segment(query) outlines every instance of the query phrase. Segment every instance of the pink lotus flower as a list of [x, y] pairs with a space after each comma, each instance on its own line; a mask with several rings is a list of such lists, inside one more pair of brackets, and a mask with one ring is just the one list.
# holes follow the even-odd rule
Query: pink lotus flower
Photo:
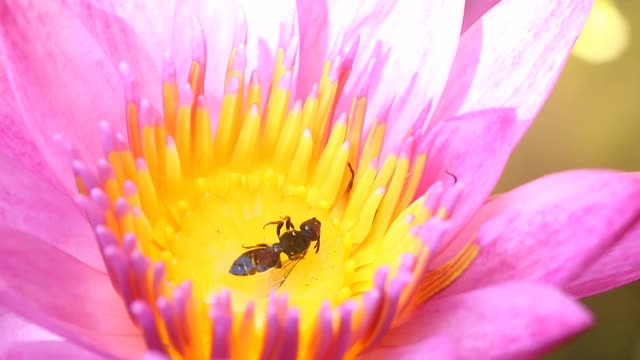
[[[9, 358], [88, 358], [95, 356], [134, 358], [146, 352], [147, 359], [216, 357], [315, 358], [363, 357], [368, 358], [519, 358], [535, 356], [590, 326], [592, 318], [573, 298], [605, 291], [640, 278], [639, 250], [640, 176], [605, 170], [579, 170], [550, 175], [487, 201], [508, 157], [548, 95], [589, 10], [590, 1], [447, 1], [414, 2], [282, 1], [201, 4], [173, 9], [142, 1], [2, 3], [2, 37], [0, 193], [0, 305], [0, 352]], [[277, 242], [275, 230], [261, 225], [289, 214], [296, 225], [313, 216], [322, 221], [322, 248], [308, 252], [282, 284], [276, 269], [243, 278], [228, 274], [229, 265], [245, 250], [241, 246]], [[123, 79], [126, 104], [123, 112], [118, 68]], [[55, 142], [69, 145], [65, 154]], [[172, 49], [162, 62], [161, 50]], [[162, 106], [163, 117], [152, 106]]]

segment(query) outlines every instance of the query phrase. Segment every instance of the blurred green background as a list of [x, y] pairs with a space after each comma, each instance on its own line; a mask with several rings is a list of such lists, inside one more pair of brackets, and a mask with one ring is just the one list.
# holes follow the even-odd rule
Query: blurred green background
[[[640, 171], [640, 1], [598, 1], [591, 13], [590, 28], [586, 27], [581, 40], [582, 51], [571, 56], [554, 90], [542, 111], [511, 158], [504, 175], [497, 187], [497, 192], [505, 191], [549, 173], [575, 168], [612, 168], [634, 171]], [[640, 359], [640, 281], [618, 289], [582, 300], [595, 314], [596, 326], [546, 357], [553, 360], [570, 359]], [[613, 5], [619, 11], [620, 19], [610, 12]], [[625, 26], [627, 30], [628, 42], [623, 41]], [[615, 54], [621, 47], [625, 50], [619, 55]], [[605, 52], [613, 52], [609, 57]]]

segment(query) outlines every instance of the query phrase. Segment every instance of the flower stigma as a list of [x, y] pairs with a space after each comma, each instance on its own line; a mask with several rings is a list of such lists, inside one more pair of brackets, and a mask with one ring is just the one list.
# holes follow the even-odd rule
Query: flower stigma
[[[285, 21], [270, 83], [266, 87], [255, 71], [245, 79], [247, 27], [241, 11], [224, 81], [224, 92], [217, 113], [212, 113], [204, 95], [206, 53], [203, 29], [196, 19], [193, 25], [193, 54], [187, 82], [179, 84], [171, 55], [164, 59], [161, 113], [140, 96], [137, 81], [126, 63], [120, 65], [125, 91], [126, 136], [116, 132], [108, 122], [99, 123], [104, 155], [97, 160], [95, 173], [60, 136], [68, 151], [79, 193], [77, 200], [93, 226], [112, 284], [123, 300], [133, 321], [140, 327], [148, 348], [177, 359], [232, 358], [351, 358], [376, 346], [388, 329], [406, 321], [417, 306], [452, 282], [474, 260], [479, 247], [471, 240], [452, 260], [433, 270], [428, 262], [441, 244], [462, 188], [461, 182], [447, 186], [439, 181], [427, 187], [422, 180], [427, 156], [419, 123], [395, 144], [385, 143], [391, 101], [378, 112], [365, 132], [368, 84], [356, 92], [346, 113], [335, 114], [357, 53], [358, 39], [330, 54], [318, 83], [300, 101], [292, 97], [298, 41], [293, 34], [293, 20]], [[278, 254], [284, 266], [245, 276], [230, 274], [230, 266], [251, 246], [279, 243], [275, 222], [289, 216], [296, 232], [305, 220], [316, 218], [321, 222], [321, 246], [316, 254], [313, 243], [291, 270], [287, 254]]]

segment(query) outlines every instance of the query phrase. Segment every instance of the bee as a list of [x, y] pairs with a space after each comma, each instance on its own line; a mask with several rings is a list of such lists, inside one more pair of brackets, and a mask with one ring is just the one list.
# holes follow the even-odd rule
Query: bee
[[[279, 242], [269, 245], [264, 243], [252, 246], [242, 246], [250, 251], [247, 251], [242, 254], [234, 261], [229, 270], [230, 274], [238, 276], [247, 276], [266, 271], [273, 268], [278, 269], [282, 269], [275, 274], [274, 283], [274, 288], [279, 288], [298, 262], [304, 258], [312, 242], [315, 242], [314, 248], [316, 255], [319, 251], [320, 245], [321, 224], [319, 220], [314, 217], [305, 221], [300, 224], [300, 229], [296, 230], [289, 216], [284, 216], [282, 220], [270, 222], [264, 225], [263, 229], [270, 225], [276, 225], [276, 232]], [[289, 259], [283, 263], [280, 256], [283, 252]], [[281, 233], [284, 226], [285, 232]]]

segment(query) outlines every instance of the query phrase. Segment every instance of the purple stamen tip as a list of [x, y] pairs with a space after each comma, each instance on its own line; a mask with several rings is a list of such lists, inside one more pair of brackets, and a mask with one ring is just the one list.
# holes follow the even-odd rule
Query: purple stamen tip
[[340, 322], [337, 335], [335, 337], [338, 341], [334, 344], [330, 358], [334, 358], [338, 359], [343, 358], [349, 344], [350, 339], [351, 335], [351, 327], [352, 315], [357, 307], [356, 303], [352, 300], [348, 300], [339, 307], [340, 317]]
[[109, 208], [110, 202], [109, 204], [109, 199], [106, 193], [100, 188], [97, 187], [90, 190], [90, 196], [92, 200], [100, 209], [104, 211]]
[[363, 82], [361, 86], [359, 88], [357, 94], [360, 96], [367, 96], [370, 88], [371, 88], [371, 83], [374, 78], [373, 74], [375, 65], [375, 61], [376, 60], [372, 59], [368, 62], [366, 69], [364, 73], [365, 75], [363, 78]]
[[427, 130], [426, 128], [428, 115], [430, 111], [432, 103], [432, 100], [429, 100], [425, 106], [423, 108], [419, 114], [416, 120], [412, 126], [411, 131], [416, 134], [421, 133]]
[[278, 313], [277, 308], [274, 303], [274, 296], [273, 292], [270, 296], [269, 304], [267, 305], [266, 324], [266, 329], [263, 340], [263, 346], [262, 350], [261, 359], [265, 359], [273, 357], [272, 351], [273, 352], [279, 331], [280, 326], [278, 320]]
[[423, 239], [424, 245], [428, 247], [430, 252], [434, 253], [439, 250], [442, 240], [450, 227], [450, 222], [444, 222], [438, 218], [431, 218], [422, 226], [419, 232], [419, 237]]
[[314, 350], [314, 352], [310, 358], [314, 358], [318, 359], [323, 358], [327, 358], [323, 355], [325, 355], [327, 351], [333, 337], [333, 319], [331, 307], [330, 303], [326, 299], [322, 304], [318, 316], [318, 324], [316, 330], [316, 334], [320, 337], [320, 341], [318, 341], [317, 346]]
[[74, 198], [75, 203], [82, 209], [83, 209], [89, 219], [92, 226], [95, 226], [99, 224], [104, 224], [105, 220], [104, 212], [97, 208], [97, 205], [93, 202], [85, 195], [76, 195]]
[[362, 300], [363, 304], [367, 310], [367, 313], [369, 313], [369, 316], [375, 315], [373, 313], [378, 304], [382, 297], [380, 289], [374, 288], [369, 291], [363, 294]]
[[377, 269], [377, 270], [374, 275], [374, 287], [380, 290], [380, 291], [384, 291], [386, 281], [388, 276], [390, 272], [390, 268], [387, 266], [382, 266]]
[[296, 57], [298, 53], [299, 41], [299, 37], [297, 36], [293, 36], [295, 37], [292, 37], [291, 41], [285, 52], [285, 54], [283, 60], [283, 64], [285, 68], [290, 69], [293, 67]]
[[[347, 120], [347, 115], [345, 112], [341, 112], [335, 121], [333, 127], [334, 127], [339, 124], [345, 126], [346, 126]], [[333, 128], [332, 129], [333, 131]]]
[[394, 101], [394, 97], [391, 97], [390, 99], [385, 102], [380, 111], [378, 115], [378, 119], [379, 123], [384, 123], [386, 122], [388, 118]]
[[163, 65], [162, 76], [163, 82], [174, 83], [176, 82], [176, 69], [175, 64], [169, 52], [164, 54]]
[[420, 236], [420, 232], [422, 228], [421, 226], [414, 226], [409, 229], [409, 235], [413, 236], [411, 237], [416, 237], [416, 238]]
[[143, 98], [140, 102], [140, 111], [141, 125], [144, 126], [153, 126], [154, 124], [154, 112], [152, 107], [149, 101], [145, 98]]
[[331, 64], [331, 66], [328, 75], [328, 79], [332, 82], [334, 82], [338, 80], [339, 75], [341, 68], [342, 60], [340, 56], [339, 55], [334, 58], [334, 59]]
[[191, 105], [192, 104], [194, 99], [194, 95], [192, 90], [190, 84], [186, 83], [183, 87], [180, 88], [179, 95], [180, 100], [179, 102], [181, 106], [187, 105]]
[[400, 155], [401, 150], [404, 145], [404, 142], [396, 142], [388, 145], [391, 147], [390, 154], [392, 154], [394, 156], [399, 157]]
[[255, 87], [260, 86], [260, 78], [258, 73], [255, 70], [251, 72], [250, 79], [250, 87]]
[[135, 162], [136, 168], [138, 170], [143, 171], [148, 169], [146, 162], [144, 158], [137, 158]]
[[153, 270], [153, 296], [159, 296], [161, 293], [161, 288], [164, 282], [165, 268], [165, 266], [163, 262], [157, 262]]
[[302, 109], [303, 105], [301, 100], [299, 99], [297, 100], [296, 100], [293, 106], [291, 111], [294, 112], [298, 112], [302, 111]]
[[122, 151], [128, 149], [128, 144], [125, 136], [121, 133], [116, 133], [115, 136], [116, 150]]
[[292, 75], [290, 71], [286, 71], [283, 75], [278, 85], [281, 89], [285, 90], [289, 90], [291, 85]]
[[175, 141], [173, 137], [171, 136], [167, 136], [166, 141], [166, 145], [169, 147], [175, 147]]
[[435, 212], [442, 196], [444, 189], [443, 185], [439, 180], [429, 187], [426, 194], [427, 195], [424, 201], [424, 208], [428, 209], [431, 213]]
[[143, 211], [138, 207], [136, 206], [132, 206], [131, 209], [130, 208], [133, 218], [138, 217], [138, 218], [144, 215]]
[[179, 335], [178, 328], [176, 319], [173, 307], [169, 301], [163, 296], [160, 296], [157, 301], [157, 306], [160, 313], [165, 323], [165, 327], [172, 343], [176, 347], [180, 354], [183, 354], [184, 350], [184, 347]]
[[137, 245], [137, 241], [136, 236], [132, 233], [125, 233], [123, 239], [123, 250], [126, 254], [130, 254], [135, 250]]
[[118, 240], [111, 230], [105, 225], [99, 224], [94, 229], [95, 234], [98, 239], [98, 243], [103, 250], [103, 251], [112, 246], [117, 246]]
[[414, 145], [414, 140], [413, 136], [410, 136], [407, 140], [403, 142], [401, 147], [400, 148], [400, 156], [401, 158], [410, 159], [412, 156]]
[[318, 84], [316, 83], [314, 83], [309, 93], [308, 98], [317, 98], [318, 94]]
[[281, 341], [280, 346], [280, 353], [278, 357], [280, 359], [292, 360], [296, 359], [299, 345], [299, 320], [300, 316], [298, 308], [291, 308], [287, 313], [282, 327], [283, 331], [280, 337]]
[[210, 317], [213, 323], [213, 337], [211, 353], [213, 359], [224, 358], [228, 358], [229, 354], [229, 338], [231, 326], [230, 296], [228, 291], [223, 290], [214, 299], [210, 311]]
[[95, 176], [87, 167], [85, 163], [79, 160], [72, 160], [72, 169], [76, 176], [80, 177], [84, 183], [84, 184], [89, 190], [97, 186], [97, 180]]
[[164, 346], [159, 335], [157, 326], [153, 312], [149, 305], [145, 302], [137, 300], [130, 305], [131, 312], [136, 318], [143, 332], [146, 344], [149, 349], [158, 351], [165, 354]]
[[451, 217], [454, 211], [459, 199], [464, 187], [462, 182], [459, 181], [454, 185], [443, 194], [440, 204], [440, 207], [447, 209], [448, 213], [448, 217]]
[[405, 253], [401, 255], [401, 256], [399, 268], [399, 271], [408, 272], [406, 273], [411, 273], [415, 267], [416, 263], [417, 260], [415, 255], [411, 253]]
[[103, 150], [104, 154], [108, 154], [115, 149], [114, 134], [110, 124], [106, 121], [99, 121], [99, 131], [100, 131]]
[[129, 210], [129, 205], [125, 198], [119, 197], [115, 202], [115, 213], [118, 218], [120, 218], [127, 214]]
[[197, 98], [196, 102], [196, 106], [200, 109], [207, 109], [207, 103], [205, 98], [204, 95], [199, 95]]
[[107, 181], [113, 177], [114, 173], [112, 168], [110, 164], [107, 160], [103, 158], [99, 158], [97, 162], [98, 176], [101, 182], [103, 183]]
[[413, 214], [408, 214], [408, 215], [404, 217], [403, 221], [408, 224], [410, 224], [414, 221], [415, 217], [415, 215]]
[[191, 281], [187, 280], [185, 280], [176, 287], [174, 293], [174, 300], [176, 301], [180, 300], [181, 301], [189, 301], [191, 297], [192, 289], [192, 285]]
[[125, 97], [126, 100], [129, 101], [137, 102], [139, 98], [139, 87], [136, 79], [131, 70], [129, 66], [126, 62], [121, 62], [119, 65], [119, 69], [124, 87]]
[[379, 159], [380, 158], [376, 157], [372, 159], [369, 165], [372, 168], [377, 170], [379, 165]]
[[246, 49], [244, 44], [239, 44], [236, 48], [236, 52], [234, 58], [232, 66], [232, 69], [237, 71], [242, 72], [245, 70], [247, 64]]
[[361, 35], [357, 34], [350, 47], [345, 58], [344, 65], [345, 67], [350, 69], [352, 67], [359, 44], [360, 40], [360, 36]]
[[259, 109], [258, 105], [254, 103], [255, 104], [252, 104], [249, 111], [252, 116], [259, 116]]
[[148, 271], [151, 265], [151, 261], [140, 251], [136, 249], [134, 249], [131, 254], [131, 260], [137, 281], [139, 285], [138, 288], [139, 289], [141, 298], [148, 301], [152, 301], [147, 284], [147, 277]]
[[230, 312], [231, 310], [231, 292], [230, 290], [225, 288], [226, 289], [222, 289], [219, 293], [218, 298], [220, 302], [219, 304], [221, 308], [223, 308], [225, 311]]
[[131, 196], [136, 195], [138, 191], [137, 186], [134, 182], [130, 180], [126, 180], [123, 185], [123, 190], [125, 195], [127, 196]]
[[386, 312], [386, 316], [381, 320], [377, 336], [372, 340], [369, 346], [372, 347], [376, 345], [382, 338], [391, 324], [396, 312], [401, 295], [403, 291], [412, 278], [411, 274], [404, 271], [398, 271], [398, 272], [394, 279], [390, 281], [389, 285], [386, 289], [386, 296], [388, 300], [388, 304], [389, 308]]
[[238, 78], [234, 76], [229, 81], [225, 90], [225, 94], [231, 95], [236, 94], [238, 93], [240, 86], [240, 82]]

